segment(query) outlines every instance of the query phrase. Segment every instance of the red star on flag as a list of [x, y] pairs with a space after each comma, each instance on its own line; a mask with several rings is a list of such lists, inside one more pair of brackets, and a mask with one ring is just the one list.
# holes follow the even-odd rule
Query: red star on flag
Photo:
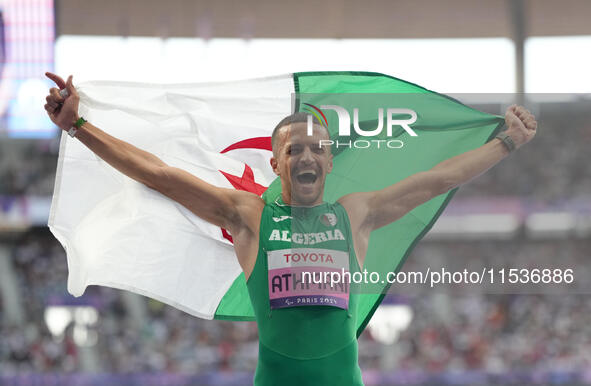
[[[245, 164], [245, 168], [241, 177], [229, 174], [221, 170], [219, 170], [228, 180], [235, 189], [251, 192], [259, 196], [263, 194], [267, 187], [259, 184], [255, 181], [252, 169], [248, 164]], [[271, 150], [271, 137], [258, 137], [243, 140], [229, 146], [219, 153], [224, 153], [231, 150], [248, 148], [255, 149]], [[226, 229], [221, 228], [223, 237], [233, 243], [232, 237]]]

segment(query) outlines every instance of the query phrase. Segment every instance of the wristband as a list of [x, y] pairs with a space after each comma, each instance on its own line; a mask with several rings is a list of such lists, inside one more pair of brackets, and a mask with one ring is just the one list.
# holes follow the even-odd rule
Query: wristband
[[74, 137], [78, 130], [83, 124], [87, 122], [83, 117], [80, 117], [68, 131], [68, 135], [71, 137]]
[[516, 149], [516, 146], [513, 140], [509, 135], [504, 132], [499, 132], [501, 133], [497, 134], [495, 138], [497, 138], [501, 140], [501, 141], [505, 146], [509, 152], [510, 153]]

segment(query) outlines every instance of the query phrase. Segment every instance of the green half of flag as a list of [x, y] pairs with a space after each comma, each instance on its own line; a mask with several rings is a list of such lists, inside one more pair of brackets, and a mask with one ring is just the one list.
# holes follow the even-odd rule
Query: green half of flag
[[[293, 74], [295, 111], [309, 111], [312, 105], [323, 112], [333, 144], [334, 168], [327, 178], [324, 199], [330, 203], [349, 193], [382, 189], [418, 172], [428, 170], [440, 162], [480, 146], [494, 137], [504, 124], [504, 118], [473, 109], [447, 96], [430, 91], [414, 84], [379, 73], [359, 72], [306, 72]], [[419, 206], [402, 218], [372, 233], [364, 265], [368, 272], [378, 272], [383, 279], [387, 273], [399, 271], [415, 245], [431, 228], [457, 190], [453, 189]], [[243, 273], [237, 278], [220, 303], [215, 314], [215, 319], [244, 320], [255, 320]], [[362, 285], [357, 318], [357, 335], [359, 336], [384, 297], [389, 287], [387, 283], [381, 283]], [[347, 136], [339, 132], [341, 122], [335, 109], [320, 106], [339, 106], [346, 110], [351, 121]], [[262, 196], [267, 202], [274, 201], [281, 192], [281, 184], [277, 178]], [[415, 117], [410, 127], [415, 136], [399, 124], [388, 127], [388, 116], [399, 123]]]

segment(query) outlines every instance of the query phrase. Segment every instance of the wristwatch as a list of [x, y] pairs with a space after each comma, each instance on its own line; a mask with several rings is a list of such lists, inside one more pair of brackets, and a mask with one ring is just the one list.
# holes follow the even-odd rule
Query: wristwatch
[[68, 135], [73, 138], [77, 132], [77, 131], [83, 124], [87, 122], [83, 117], [80, 117], [68, 131]]
[[501, 132], [497, 134], [495, 138], [496, 138], [500, 139], [510, 153], [516, 149], [516, 146], [512, 138], [505, 132]]

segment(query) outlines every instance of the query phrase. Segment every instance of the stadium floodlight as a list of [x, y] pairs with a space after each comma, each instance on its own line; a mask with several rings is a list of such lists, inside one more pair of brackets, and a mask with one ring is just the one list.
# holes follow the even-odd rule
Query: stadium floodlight
[[74, 322], [73, 331], [74, 342], [79, 346], [89, 347], [95, 345], [98, 339], [98, 333], [91, 328], [98, 320], [98, 312], [93, 306], [49, 306], [45, 308], [44, 317], [48, 329], [56, 341], [62, 341], [66, 328]]
[[386, 344], [393, 344], [398, 339], [400, 332], [401, 332], [408, 328], [413, 318], [413, 312], [410, 306], [404, 305], [386, 305], [384, 304], [379, 307], [374, 314], [368, 325], [369, 331], [374, 338], [381, 343]]

